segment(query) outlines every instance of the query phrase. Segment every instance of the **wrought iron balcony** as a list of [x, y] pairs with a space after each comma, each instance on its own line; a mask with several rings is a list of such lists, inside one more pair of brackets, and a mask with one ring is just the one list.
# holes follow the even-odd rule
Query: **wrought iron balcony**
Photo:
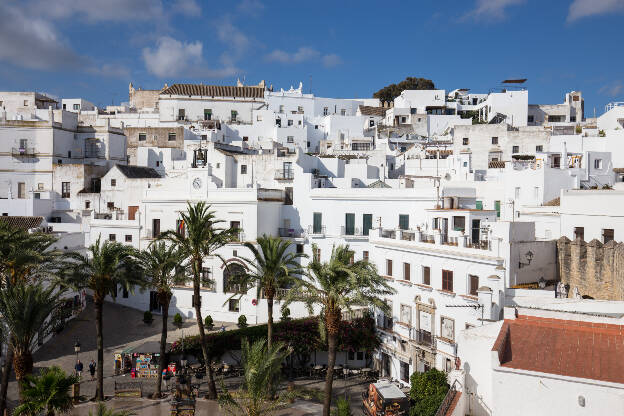
[[323, 225], [319, 227], [309, 226], [308, 229], [307, 233], [310, 235], [325, 235], [326, 233], [326, 226]]
[[283, 170], [284, 169], [279, 169], [275, 171], [275, 179], [278, 180], [290, 180], [294, 179], [294, 170], [289, 169]]
[[298, 238], [302, 237], [303, 233], [303, 229], [285, 228], [279, 228], [278, 231], [279, 236], [281, 237], [294, 238]]
[[34, 157], [36, 153], [35, 148], [31, 147], [21, 147], [17, 148], [12, 148], [12, 156], [15, 157]]
[[435, 343], [435, 339], [430, 332], [418, 329], [412, 328], [410, 332], [410, 339], [414, 341], [418, 344], [428, 347], [433, 347]]

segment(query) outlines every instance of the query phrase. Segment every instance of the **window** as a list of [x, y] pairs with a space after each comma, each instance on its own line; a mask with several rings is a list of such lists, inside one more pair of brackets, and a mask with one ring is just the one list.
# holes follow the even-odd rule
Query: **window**
[[442, 289], [449, 292], [453, 292], [453, 272], [448, 270], [442, 270]]
[[109, 241], [116, 241], [116, 234], [109, 234]]
[[186, 116], [185, 115], [185, 109], [179, 109], [178, 111], [178, 115], [177, 119], [180, 120], [185, 120]]
[[464, 146], [469, 144], [469, 138], [463, 138], [462, 141], [462, 143]]
[[470, 285], [469, 290], [469, 294], [474, 296], [478, 296], [477, 290], [478, 292], [479, 282], [479, 277], [475, 275], [469, 275], [469, 283]]
[[368, 261], [369, 259], [369, 251], [363, 251], [363, 260]]
[[293, 187], [285, 187], [284, 192], [284, 205], [293, 205], [293, 197], [294, 193], [293, 191]]
[[314, 126], [315, 130], [318, 130], [318, 125], [316, 125]]
[[116, 185], [116, 179], [111, 179], [111, 187], [115, 187]]
[[292, 119], [288, 119], [287, 124], [288, 126], [292, 126], [293, 125], [293, 121]]
[[299, 114], [300, 113], [303, 113], [304, 111], [304, 110], [303, 106], [298, 106], [297, 110]]
[[215, 282], [212, 278], [212, 272], [211, 268], [207, 267], [202, 267], [201, 276], [201, 282], [200, 280], [201, 287], [209, 290], [213, 292], [216, 292], [216, 286]]
[[241, 174], [247, 174], [247, 165], [241, 165]]
[[400, 307], [400, 321], [403, 323], [410, 324], [411, 326], [411, 320], [412, 310], [410, 306], [401, 304]]
[[61, 197], [64, 198], [69, 198], [70, 196], [70, 182], [62, 182], [62, 190]]
[[364, 236], [369, 235], [370, 228], [371, 230], [372, 228], [372, 214], [363, 214], [362, 228], [362, 232]]
[[114, 207], [114, 202], [107, 202], [107, 209], [112, 210], [116, 207]]
[[494, 201], [495, 210], [497, 214], [497, 218], [500, 218], [501, 206], [501, 201]]
[[431, 284], [430, 277], [430, 267], [428, 266], [423, 266], [422, 269], [422, 284], [430, 286], [429, 285]]
[[570, 116], [570, 122], [576, 122], [576, 116]]
[[242, 142], [247, 142], [248, 140], [248, 136], [243, 136], [242, 140], [244, 141]]
[[231, 121], [237, 121], [237, 111], [233, 110], [231, 112]]
[[578, 239], [584, 240], [584, 227], [575, 227], [574, 230], [574, 236], [575, 240]]
[[312, 229], [313, 234], [321, 234], [322, 232], [322, 213], [315, 212], [313, 215], [313, 231]]
[[92, 203], [88, 200], [86, 200], [85, 203], [85, 209], [90, 209], [90, 203]]
[[287, 136], [287, 143], [294, 143], [294, 136]]
[[609, 242], [614, 240], [614, 229], [603, 229], [602, 232], [603, 244], [605, 244]]
[[519, 153], [519, 146], [515, 145], [517, 146], [512, 146], [512, 153], [517, 154], [515, 153]]
[[492, 137], [491, 140], [491, 144], [494, 145], [498, 145], [498, 137]]
[[534, 116], [532, 115], [528, 115], [527, 119], [528, 123], [530, 123], [534, 122]]
[[400, 361], [400, 376], [402, 381], [408, 383], [409, 381], [410, 373], [409, 368], [409, 364], [402, 361]]
[[18, 199], [25, 199], [25, 182], [18, 182]]
[[441, 329], [440, 333], [443, 338], [453, 341], [454, 339], [454, 321], [453, 319], [442, 316], [441, 319]]
[[401, 119], [401, 123], [404, 124], [406, 123], [407, 118], [404, 116], [402, 116]]
[[537, 145], [536, 148], [536, 152], [542, 152], [543, 150], [543, 145]]
[[168, 135], [168, 141], [176, 141], [176, 133], [172, 132], [171, 131]]
[[125, 242], [132, 242], [132, 235], [125, 235]]
[[594, 162], [594, 169], [602, 169], [603, 164], [602, 163], [602, 159], [595, 159]]
[[73, 109], [75, 110], [79, 110], [80, 108], [80, 104], [73, 104]]
[[204, 120], [206, 120], [207, 121], [212, 119], [212, 110], [210, 109], [204, 109]]
[[341, 115], [344, 116], [346, 115], [346, 110], [345, 109], [341, 109]]
[[323, 115], [326, 116], [328, 115], [328, 107], [324, 107], [323, 111]]
[[483, 210], [483, 202], [480, 200], [476, 200], [475, 205], [475, 209], [478, 210]]
[[28, 100], [24, 100], [24, 106], [28, 106]]
[[403, 263], [403, 279], [409, 281], [410, 281], [410, 263]]
[[388, 276], [392, 276], [392, 260], [388, 259], [386, 261], [386, 275]]
[[71, 155], [71, 151], [68, 151], [68, 156], [67, 157], [69, 158], [73, 157]]
[[228, 306], [228, 310], [231, 312], [239, 312], [240, 310], [240, 304], [239, 299], [230, 299], [229, 302]]
[[146, 135], [147, 137], [146, 133], [139, 133], [138, 137], [138, 141], [146, 141]]
[[355, 214], [353, 213], [346, 213], [345, 216], [345, 226], [344, 235], [354, 235], [355, 233]]
[[304, 253], [304, 245], [302, 244], [297, 244], [296, 247], [296, 252], [297, 254], [301, 254]]
[[160, 234], [160, 219], [153, 219], [152, 222], [152, 238], [158, 238]]
[[399, 229], [404, 230], [408, 230], [409, 228], [409, 215], [405, 214], [400, 214], [399, 217]]

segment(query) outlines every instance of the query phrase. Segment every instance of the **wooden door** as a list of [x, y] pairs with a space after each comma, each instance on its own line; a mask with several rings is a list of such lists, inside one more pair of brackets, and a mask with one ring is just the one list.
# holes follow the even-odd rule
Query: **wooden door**
[[136, 212], [137, 212], [139, 207], [137, 206], [128, 206], [128, 220], [135, 220], [136, 216]]

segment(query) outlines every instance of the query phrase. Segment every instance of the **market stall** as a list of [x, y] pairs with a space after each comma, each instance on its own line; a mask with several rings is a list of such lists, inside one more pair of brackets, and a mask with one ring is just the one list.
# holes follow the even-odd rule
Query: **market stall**
[[156, 341], [149, 341], [135, 347], [130, 347], [115, 353], [114, 360], [114, 366], [115, 374], [130, 373], [132, 378], [156, 378], [158, 374], [158, 369], [160, 358], [160, 342]]

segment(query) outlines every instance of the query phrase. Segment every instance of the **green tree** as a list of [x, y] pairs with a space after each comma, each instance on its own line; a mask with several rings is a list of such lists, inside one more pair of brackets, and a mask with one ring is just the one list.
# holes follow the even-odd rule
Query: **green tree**
[[377, 98], [384, 102], [390, 102], [400, 95], [403, 90], [432, 90], [436, 88], [433, 81], [424, 78], [408, 77], [397, 84], [391, 84], [382, 88], [373, 94], [373, 98]]
[[33, 367], [32, 349], [38, 336], [46, 336], [50, 331], [53, 324], [49, 318], [52, 313], [60, 306], [60, 296], [62, 292], [56, 287], [51, 285], [46, 288], [39, 282], [34, 283], [21, 283], [7, 287], [0, 291], [0, 315], [2, 315], [2, 322], [5, 326], [5, 332], [10, 333], [9, 343], [13, 351], [13, 365], [20, 392], [20, 398], [22, 398], [22, 381], [28, 375], [32, 373]]
[[208, 256], [215, 255], [217, 250], [227, 244], [238, 239], [240, 230], [233, 228], [224, 229], [217, 226], [224, 221], [216, 219], [213, 211], [209, 211], [209, 206], [202, 201], [192, 205], [187, 203], [187, 211], [180, 214], [186, 232], [174, 231], [168, 231], [162, 234], [160, 238], [170, 242], [177, 247], [190, 264], [193, 282], [194, 302], [195, 313], [200, 337], [203, 357], [208, 377], [208, 399], [217, 399], [217, 393], [205, 336], [205, 330], [201, 312], [200, 294], [201, 278], [203, 263], [203, 259]]
[[73, 399], [71, 395], [71, 389], [73, 385], [79, 381], [77, 376], [71, 375], [67, 375], [59, 366], [53, 366], [46, 369], [42, 369], [40, 375], [36, 376], [31, 375], [27, 375], [22, 383], [22, 388], [24, 400], [22, 404], [15, 408], [12, 416], [36, 416], [40, 415], [51, 416], [68, 412], [73, 406]]
[[162, 310], [162, 326], [160, 348], [160, 357], [156, 387], [155, 397], [161, 398], [162, 371], [166, 366], [167, 323], [169, 307], [172, 296], [172, 290], [173, 286], [184, 282], [185, 278], [184, 268], [180, 265], [184, 257], [178, 248], [173, 245], [167, 246], [164, 241], [154, 242], [145, 250], [141, 251], [138, 257], [138, 262], [143, 273], [146, 285], [154, 289], [156, 293], [157, 298]]
[[267, 300], [268, 319], [267, 324], [267, 345], [270, 350], [273, 334], [273, 312], [274, 300], [278, 294], [278, 289], [285, 288], [292, 285], [295, 277], [303, 273], [299, 260], [307, 256], [302, 253], [288, 252], [292, 247], [292, 242], [278, 237], [263, 235], [257, 239], [258, 250], [255, 244], [247, 242], [243, 244], [251, 251], [253, 258], [243, 258], [249, 271], [238, 278], [239, 295], [246, 294], [249, 289], [255, 285], [257, 289], [256, 298], [260, 298], [262, 293]]
[[335, 364], [338, 335], [342, 318], [342, 311], [349, 310], [356, 306], [375, 307], [388, 312], [388, 307], [382, 298], [395, 292], [378, 273], [375, 266], [366, 260], [352, 261], [354, 253], [349, 247], [341, 245], [333, 248], [329, 261], [321, 262], [317, 257], [309, 264], [305, 279], [298, 279], [293, 288], [288, 293], [284, 307], [293, 301], [298, 300], [304, 301], [311, 313], [314, 305], [321, 306], [322, 319], [319, 321], [323, 324], [322, 333], [326, 332], [328, 344], [328, 365], [325, 383], [325, 392], [323, 414], [329, 416], [330, 412], [333, 378], [333, 368]]
[[241, 342], [242, 350], [242, 360], [244, 371], [244, 376], [241, 388], [237, 391], [232, 393], [223, 388], [224, 392], [218, 399], [219, 404], [228, 414], [252, 416], [271, 415], [282, 406], [286, 404], [291, 393], [285, 391], [274, 400], [267, 395], [267, 384], [276, 385], [279, 379], [282, 361], [291, 353], [291, 349], [285, 349], [283, 343], [274, 343], [269, 349], [265, 339], [256, 340], [251, 346], [246, 338]]
[[123, 410], [117, 410], [108, 408], [104, 403], [100, 402], [96, 406], [95, 412], [89, 410], [89, 416], [132, 416], [137, 414], [131, 411]]
[[[0, 221], [0, 290], [19, 283], [26, 283], [38, 280], [46, 280], [53, 282], [57, 280], [59, 271], [63, 269], [63, 262], [65, 258], [61, 251], [52, 249], [52, 245], [57, 241], [53, 235], [38, 232], [32, 233], [20, 228], [14, 227], [3, 221]], [[10, 374], [12, 370], [13, 360], [13, 352], [9, 342], [10, 334], [5, 334], [9, 345], [0, 383], [0, 414], [4, 414], [6, 406], [6, 398]]]
[[447, 377], [445, 373], [436, 369], [432, 369], [423, 373], [414, 372], [410, 379], [411, 384], [410, 397], [413, 403], [410, 410], [410, 416], [435, 416], [436, 413], [449, 389], [447, 381]]
[[102, 245], [100, 236], [97, 241], [89, 247], [87, 255], [77, 254], [73, 256], [74, 261], [67, 273], [65, 284], [77, 290], [87, 289], [92, 291], [96, 318], [97, 368], [97, 378], [96, 401], [104, 401], [103, 382], [103, 368], [104, 364], [103, 347], [103, 307], [106, 296], [111, 296], [114, 300], [119, 286], [128, 291], [133, 291], [135, 286], [143, 287], [144, 281], [136, 260], [137, 252], [134, 248], [117, 242], [105, 241]]

